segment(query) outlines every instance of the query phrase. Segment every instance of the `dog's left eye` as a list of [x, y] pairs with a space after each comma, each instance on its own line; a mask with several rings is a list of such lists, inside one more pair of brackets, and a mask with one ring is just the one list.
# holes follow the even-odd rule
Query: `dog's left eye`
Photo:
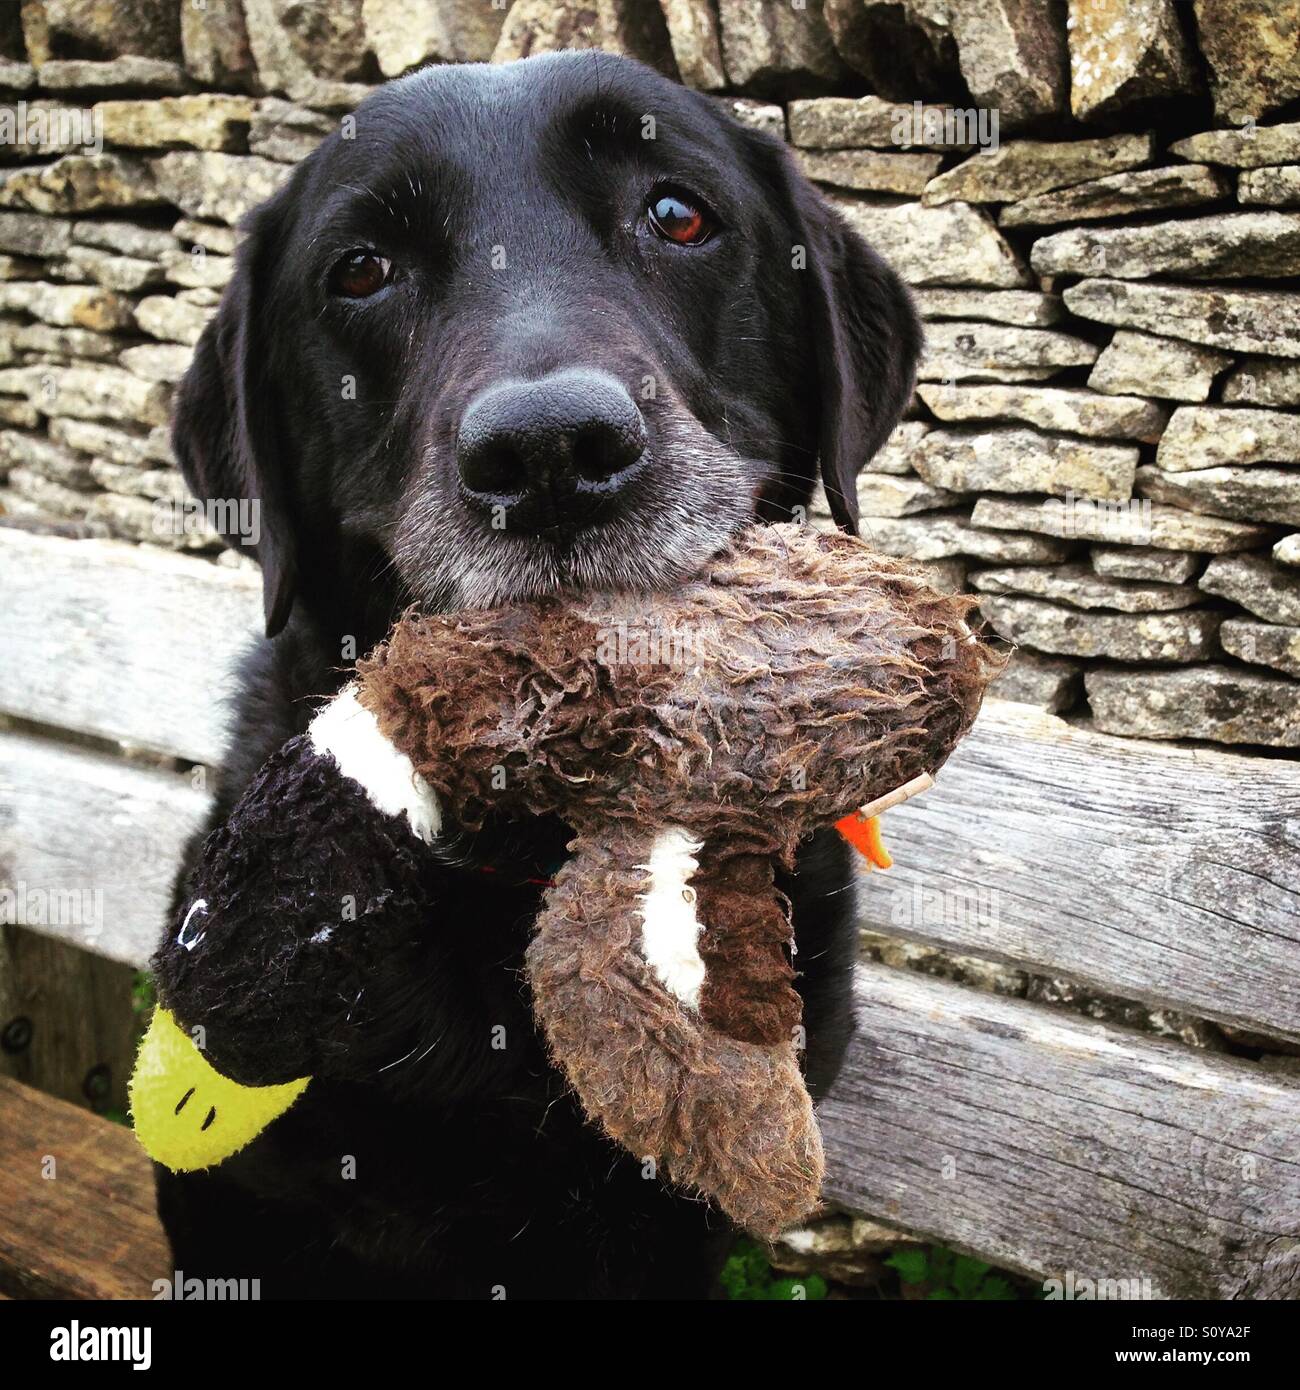
[[679, 245], [699, 245], [708, 239], [715, 229], [714, 221], [706, 208], [687, 194], [671, 191], [660, 191], [652, 196], [647, 206], [647, 215], [654, 230], [664, 239]]
[[331, 292], [349, 298], [366, 298], [376, 293], [388, 283], [391, 273], [391, 261], [372, 251], [358, 250], [349, 253], [339, 260], [331, 270], [329, 280]]

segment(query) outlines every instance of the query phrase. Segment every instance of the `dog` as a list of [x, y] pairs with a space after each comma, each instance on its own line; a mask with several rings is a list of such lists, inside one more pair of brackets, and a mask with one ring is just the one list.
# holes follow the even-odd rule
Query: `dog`
[[[855, 476], [891, 431], [910, 397], [922, 334], [905, 286], [801, 174], [781, 141], [740, 124], [718, 103], [619, 56], [583, 51], [506, 64], [430, 67], [380, 88], [247, 219], [236, 270], [179, 391], [173, 443], [185, 478], [198, 499], [256, 502], [267, 633], [245, 665], [211, 824], [221, 824], [264, 759], [296, 733], [408, 604], [444, 611], [575, 589], [667, 589], [696, 571], [741, 524], [802, 516], [819, 474], [838, 524], [856, 527]], [[265, 1298], [708, 1298], [733, 1233], [697, 1194], [673, 1190], [590, 1125], [544, 1052], [520, 977], [522, 958], [547, 880], [565, 856], [566, 826], [543, 819], [452, 837], [425, 937], [375, 962], [346, 1076], [319, 1076], [297, 1104], [239, 1155], [207, 1173], [158, 1173], [159, 1212], [186, 1275], [259, 1278]], [[832, 1082], [851, 1031], [851, 970], [857, 947], [847, 849], [831, 831], [813, 837], [787, 880], [807, 1035], [804, 1069], [815, 1096]], [[203, 838], [197, 836], [178, 879], [177, 904]]]

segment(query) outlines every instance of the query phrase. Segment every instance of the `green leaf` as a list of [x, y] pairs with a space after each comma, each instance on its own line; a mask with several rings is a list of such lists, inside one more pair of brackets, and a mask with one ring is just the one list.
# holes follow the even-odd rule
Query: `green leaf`
[[719, 1274], [719, 1283], [730, 1301], [810, 1301], [826, 1299], [828, 1291], [827, 1282], [819, 1275], [776, 1278], [762, 1247], [748, 1239], [737, 1242]]
[[911, 1285], [926, 1283], [929, 1276], [929, 1259], [926, 1251], [918, 1247], [908, 1247], [897, 1251], [883, 1262], [889, 1267], [897, 1271], [903, 1283]]
[[145, 971], [136, 971], [133, 978], [132, 991], [132, 1009], [138, 1017], [145, 1021], [157, 1002], [155, 985], [152, 975]]
[[967, 1256], [956, 1256], [953, 1262], [950, 1281], [958, 1296], [967, 1299], [975, 1297], [980, 1285], [992, 1268], [987, 1263]]
[[758, 1291], [765, 1286], [770, 1273], [770, 1268], [758, 1247], [752, 1242], [746, 1241], [738, 1243], [725, 1263], [718, 1280], [731, 1300], [745, 1300], [763, 1296]]

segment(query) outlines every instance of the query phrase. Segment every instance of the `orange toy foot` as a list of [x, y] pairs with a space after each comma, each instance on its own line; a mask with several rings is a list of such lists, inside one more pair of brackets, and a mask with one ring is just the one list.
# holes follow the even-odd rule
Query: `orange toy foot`
[[835, 827], [843, 837], [861, 853], [873, 867], [888, 870], [894, 861], [882, 842], [880, 816], [863, 817], [856, 810], [837, 821]]

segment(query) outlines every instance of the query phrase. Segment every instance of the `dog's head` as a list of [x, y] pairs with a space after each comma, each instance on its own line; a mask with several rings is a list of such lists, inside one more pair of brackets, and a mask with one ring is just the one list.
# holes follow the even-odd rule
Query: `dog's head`
[[389, 609], [414, 598], [431, 607], [486, 605], [572, 588], [665, 588], [693, 572], [746, 520], [786, 518], [809, 498], [818, 466], [837, 521], [856, 524], [854, 477], [891, 430], [910, 394], [921, 334], [906, 292], [892, 272], [801, 177], [780, 141], [740, 126], [719, 105], [628, 60], [588, 51], [504, 65], [430, 68], [377, 90], [249, 219], [235, 274], [182, 387], [174, 439], [185, 477], [199, 498], [258, 499], [268, 632], [279, 631], [297, 599], [309, 611], [365, 608], [375, 588]]

